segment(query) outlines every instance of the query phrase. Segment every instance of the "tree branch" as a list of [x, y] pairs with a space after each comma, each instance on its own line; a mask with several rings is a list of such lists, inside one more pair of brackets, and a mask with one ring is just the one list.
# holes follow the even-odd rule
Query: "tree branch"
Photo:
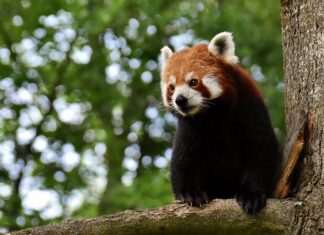
[[91, 235], [112, 234], [117, 235], [166, 234], [170, 235], [175, 234], [181, 235], [182, 234], [202, 234], [206, 235], [211, 234], [238, 234], [242, 235], [247, 234], [251, 235], [254, 234], [290, 234], [288, 230], [289, 223], [297, 208], [302, 203], [289, 200], [279, 200], [271, 199], [268, 203], [267, 209], [254, 216], [246, 215], [238, 205], [234, 199], [225, 200], [217, 199], [202, 208], [189, 207], [183, 204], [172, 204], [159, 208], [140, 211], [126, 211], [111, 215], [102, 216], [94, 218], [82, 220], [67, 220], [60, 223], [27, 229], [11, 233], [11, 235], [41, 235], [64, 235], [68, 234]]

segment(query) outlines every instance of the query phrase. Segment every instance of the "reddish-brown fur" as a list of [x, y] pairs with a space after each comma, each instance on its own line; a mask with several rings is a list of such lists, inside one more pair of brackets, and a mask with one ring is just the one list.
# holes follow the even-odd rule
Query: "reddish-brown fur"
[[[176, 85], [186, 84], [185, 75], [190, 72], [194, 72], [193, 78], [198, 79], [199, 82], [195, 89], [201, 92], [203, 96], [209, 98], [210, 95], [208, 90], [202, 83], [202, 78], [207, 75], [212, 75], [216, 77], [223, 91], [223, 93], [220, 99], [230, 101], [236, 98], [238, 91], [244, 98], [244, 95], [248, 96], [253, 95], [262, 98], [262, 94], [254, 81], [240, 66], [227, 63], [223, 58], [212, 55], [208, 50], [207, 45], [201, 44], [182, 50], [173, 54], [167, 62], [163, 74], [162, 82], [170, 85], [169, 78], [170, 76], [174, 76], [177, 78]], [[169, 101], [173, 93], [169, 88], [167, 93]], [[235, 85], [238, 82], [233, 79], [240, 79], [240, 88]], [[234, 75], [238, 73], [240, 76]]]
[[[226, 56], [217, 56], [210, 53], [206, 45], [199, 45], [174, 53], [164, 64], [162, 87], [164, 95], [165, 84], [170, 85], [167, 94], [169, 103], [172, 99], [178, 106], [177, 98], [181, 96], [181, 88], [177, 91], [177, 86], [187, 83], [191, 88], [197, 90], [205, 98], [211, 98], [207, 101], [200, 96], [201, 104], [206, 109], [189, 116], [185, 116], [180, 113], [174, 112], [177, 117], [177, 126], [171, 161], [171, 176], [172, 188], [176, 198], [191, 205], [199, 206], [215, 198], [230, 198], [235, 197], [245, 212], [249, 213], [256, 213], [266, 206], [267, 198], [271, 196], [274, 184], [280, 171], [281, 159], [276, 139], [261, 93], [253, 79], [239, 66], [227, 61], [236, 61], [235, 55], [229, 55], [234, 48], [223, 44], [227, 41], [223, 38], [216, 44], [223, 50], [230, 48]], [[203, 83], [203, 78], [207, 75], [215, 77], [217, 83], [206, 81], [206, 88]], [[193, 78], [198, 80], [198, 84], [194, 81], [186, 81], [186, 75], [193, 71]], [[170, 84], [170, 76], [177, 77], [176, 84]], [[163, 52], [172, 54], [166, 47]], [[174, 97], [173, 92], [174, 88], [178, 95]], [[227, 43], [232, 38], [228, 36]], [[164, 54], [164, 59], [170, 55]], [[188, 90], [186, 86], [182, 91]]]

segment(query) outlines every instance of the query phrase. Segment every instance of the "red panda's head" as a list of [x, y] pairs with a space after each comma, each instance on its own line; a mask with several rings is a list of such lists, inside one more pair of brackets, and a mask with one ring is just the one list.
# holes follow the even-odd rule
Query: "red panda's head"
[[183, 116], [193, 116], [206, 108], [211, 101], [229, 94], [235, 91], [231, 79], [228, 79], [229, 75], [228, 70], [232, 65], [237, 63], [238, 59], [235, 55], [235, 46], [232, 38], [232, 34], [227, 32], [222, 32], [215, 36], [208, 45], [201, 44], [173, 53], [171, 49], [165, 46], [161, 49], [162, 67], [161, 89], [163, 102], [167, 108]]

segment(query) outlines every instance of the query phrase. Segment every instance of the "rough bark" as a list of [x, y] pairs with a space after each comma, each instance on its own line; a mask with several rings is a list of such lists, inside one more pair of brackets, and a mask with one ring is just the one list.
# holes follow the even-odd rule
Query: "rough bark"
[[82, 220], [66, 220], [59, 224], [48, 225], [19, 231], [10, 233], [13, 235], [64, 235], [68, 234], [89, 235], [99, 235], [103, 234], [122, 235], [174, 235], [179, 235], [184, 234], [188, 235], [201, 234], [207, 235], [211, 234], [216, 235], [236, 234], [241, 235], [272, 235], [290, 234], [287, 228], [297, 208], [302, 207], [300, 202], [285, 200], [269, 200], [267, 209], [254, 216], [246, 215], [238, 205], [234, 199], [228, 200], [215, 200], [208, 205], [201, 208], [190, 207], [183, 204], [173, 204], [159, 208], [141, 211], [125, 211], [117, 214]]
[[297, 200], [303, 201], [305, 206], [298, 211], [293, 218], [290, 228], [294, 234], [324, 234], [324, 159], [324, 133], [323, 129], [324, 123], [324, 17], [324, 0], [281, 0], [282, 7], [281, 11], [283, 39], [284, 61], [286, 92], [286, 119], [287, 127], [293, 124], [292, 120], [296, 114], [300, 114], [305, 115], [307, 122], [305, 133], [303, 156], [299, 169], [302, 169], [299, 175], [298, 187], [295, 188]]

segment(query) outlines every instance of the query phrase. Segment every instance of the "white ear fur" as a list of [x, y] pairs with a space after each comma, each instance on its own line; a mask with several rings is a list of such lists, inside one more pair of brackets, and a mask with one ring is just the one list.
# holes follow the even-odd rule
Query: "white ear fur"
[[164, 46], [161, 50], [161, 56], [162, 68], [163, 68], [168, 60], [172, 55], [173, 53], [171, 49], [167, 46]]
[[232, 33], [228, 32], [223, 32], [218, 34], [209, 42], [208, 48], [209, 52], [216, 56], [220, 56], [224, 58], [228, 63], [232, 63], [234, 64], [238, 63], [238, 59], [235, 55], [235, 45], [233, 39]]

